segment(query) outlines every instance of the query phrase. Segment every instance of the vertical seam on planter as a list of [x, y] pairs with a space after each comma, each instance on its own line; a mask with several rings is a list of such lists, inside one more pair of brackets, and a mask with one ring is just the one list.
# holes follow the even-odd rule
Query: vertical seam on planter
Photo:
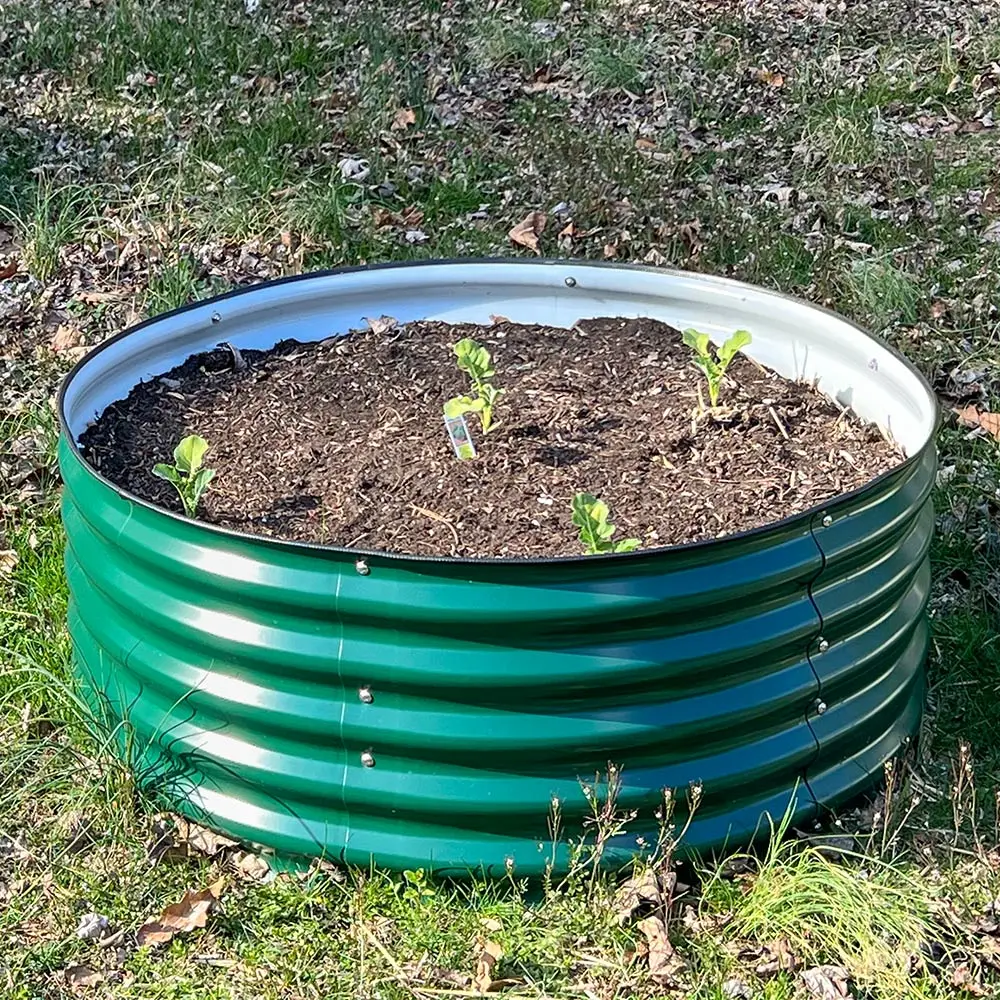
[[343, 768], [340, 795], [340, 804], [344, 819], [344, 836], [340, 851], [339, 861], [344, 864], [351, 833], [351, 819], [347, 806], [346, 786], [348, 777], [348, 764], [347, 753], [344, 737], [344, 725], [347, 703], [347, 693], [344, 683], [342, 668], [344, 648], [344, 626], [340, 612], [340, 597], [344, 573], [342, 565], [338, 564], [334, 596], [334, 620], [339, 631], [338, 647], [336, 658], [336, 668], [340, 699], [340, 715], [338, 723], [337, 738]]
[[[810, 519], [809, 528], [810, 535], [817, 549], [820, 559], [820, 565], [814, 575], [807, 581], [806, 592], [816, 617], [816, 632], [807, 642], [805, 653], [807, 662], [816, 682], [816, 703], [822, 703], [823, 684], [812, 658], [812, 643], [822, 638], [824, 622], [823, 616], [814, 596], [814, 588], [825, 572], [827, 564], [827, 556], [814, 529], [815, 517]], [[809, 772], [820, 756], [821, 744], [811, 719], [811, 709], [807, 708], [805, 720], [814, 741], [814, 752], [812, 757], [805, 765], [802, 772], [803, 787], [812, 801], [818, 816], [820, 804], [813, 791], [809, 779]]]

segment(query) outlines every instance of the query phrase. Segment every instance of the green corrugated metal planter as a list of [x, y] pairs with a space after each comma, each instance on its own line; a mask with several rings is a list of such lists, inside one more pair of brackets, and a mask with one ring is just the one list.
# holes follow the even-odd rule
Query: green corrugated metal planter
[[[704, 788], [685, 844], [698, 850], [749, 841], [766, 813], [779, 817], [792, 802], [799, 822], [869, 786], [917, 727], [923, 699], [936, 402], [921, 376], [889, 348], [835, 315], [765, 290], [698, 275], [570, 262], [481, 261], [357, 269], [266, 284], [156, 318], [102, 345], [79, 364], [63, 387], [61, 452], [72, 634], [79, 677], [94, 703], [110, 715], [144, 778], [194, 817], [286, 855], [324, 855], [354, 863], [464, 871], [539, 873], [552, 854], [547, 825], [552, 798], [560, 799], [565, 828], [577, 831], [588, 809], [580, 786], [613, 763], [625, 769], [619, 807], [638, 813], [611, 856], [622, 859], [656, 838], [662, 789]], [[181, 518], [117, 489], [83, 461], [75, 443], [89, 419], [140, 381], [226, 339], [242, 348], [264, 348], [286, 337], [322, 339], [385, 312], [404, 322], [420, 318], [487, 322], [490, 314], [567, 326], [585, 315], [647, 315], [723, 335], [740, 326], [753, 332], [752, 356], [788, 375], [806, 378], [892, 433], [909, 456], [900, 467], [853, 494], [762, 529], [709, 542], [606, 557], [527, 561], [430, 559], [299, 544], [245, 536]]]

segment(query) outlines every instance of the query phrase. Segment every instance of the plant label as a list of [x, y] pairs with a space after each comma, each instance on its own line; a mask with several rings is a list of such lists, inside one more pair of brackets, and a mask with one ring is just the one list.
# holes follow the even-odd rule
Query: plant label
[[444, 422], [452, 445], [456, 455], [461, 460], [472, 459], [476, 457], [476, 451], [470, 435], [467, 423], [464, 414], [451, 417], [445, 415]]

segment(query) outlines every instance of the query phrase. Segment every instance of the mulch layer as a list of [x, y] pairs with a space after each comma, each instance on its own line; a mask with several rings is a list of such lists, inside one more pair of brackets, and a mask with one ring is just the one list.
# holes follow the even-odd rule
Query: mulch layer
[[[901, 453], [881, 433], [806, 384], [787, 380], [740, 355], [729, 369], [720, 397], [723, 416], [692, 419], [704, 381], [678, 331], [656, 320], [583, 319], [572, 330], [497, 321], [492, 326], [375, 322], [374, 328], [316, 343], [285, 341], [266, 352], [246, 351], [239, 358], [223, 345], [133, 388], [126, 399], [110, 405], [80, 439], [86, 458], [113, 482], [160, 507], [182, 509], [172, 486], [151, 474], [154, 463], [172, 461], [173, 447], [187, 434], [198, 433], [210, 443], [206, 464], [218, 471], [197, 512], [203, 521], [248, 533], [372, 550], [449, 556], [538, 557], [583, 554], [569, 506], [575, 492], [590, 492], [609, 504], [619, 538], [638, 537], [644, 548], [711, 539], [779, 520], [861, 486], [901, 462]], [[445, 400], [469, 391], [468, 377], [457, 368], [451, 345], [468, 335], [492, 351], [500, 397], [490, 434], [482, 435], [476, 414], [467, 417], [479, 456], [463, 462], [455, 456], [441, 416]]]

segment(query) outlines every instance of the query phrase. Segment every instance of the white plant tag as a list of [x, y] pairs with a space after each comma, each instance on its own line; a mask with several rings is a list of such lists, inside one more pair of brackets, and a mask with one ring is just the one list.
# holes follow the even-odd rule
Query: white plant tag
[[456, 456], [461, 460], [473, 459], [477, 456], [464, 415], [460, 414], [454, 417], [444, 416], [444, 422]]

